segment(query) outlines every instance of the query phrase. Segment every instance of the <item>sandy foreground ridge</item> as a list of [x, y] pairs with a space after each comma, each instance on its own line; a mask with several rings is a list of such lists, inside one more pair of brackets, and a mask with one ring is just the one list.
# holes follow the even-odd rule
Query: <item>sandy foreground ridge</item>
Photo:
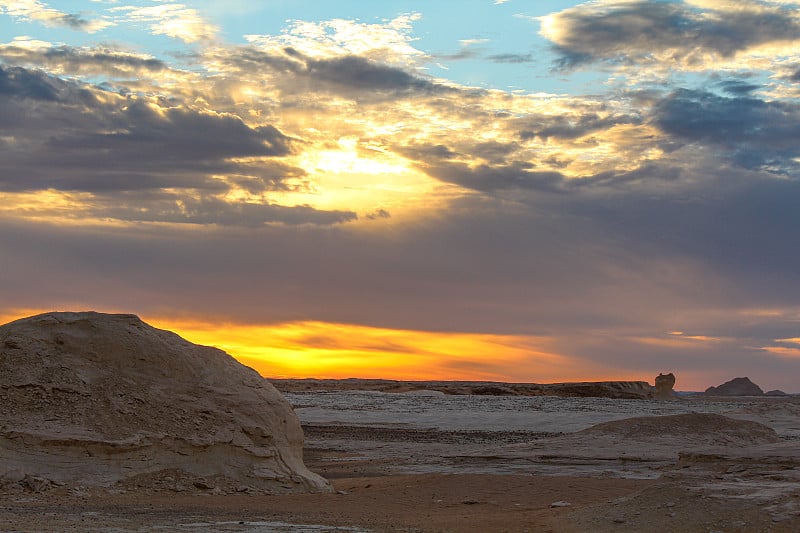
[[[373, 382], [274, 382], [281, 391], [218, 350], [196, 346], [171, 333], [151, 328], [134, 316], [91, 313], [49, 313], [0, 327], [0, 531], [486, 531], [652, 531], [699, 532], [800, 531], [800, 397], [691, 397], [666, 400], [571, 395], [515, 394], [515, 384], [449, 384], [459, 390], [443, 392], [441, 382], [386, 391]], [[634, 382], [611, 387], [626, 394], [642, 388]]]

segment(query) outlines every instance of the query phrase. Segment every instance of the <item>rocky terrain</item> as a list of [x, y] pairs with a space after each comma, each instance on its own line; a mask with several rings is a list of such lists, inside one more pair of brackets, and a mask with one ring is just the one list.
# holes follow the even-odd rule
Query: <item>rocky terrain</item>
[[655, 388], [641, 381], [541, 385], [529, 384], [363, 380], [276, 380], [284, 396], [257, 374], [216, 349], [193, 345], [172, 333], [152, 328], [133, 315], [102, 315], [95, 313], [49, 313], [0, 327], [0, 531], [47, 531], [121, 533], [153, 531], [280, 533], [299, 532], [585, 532], [700, 531], [797, 533], [800, 521], [800, 398], [792, 396], [698, 394], [686, 397], [672, 395], [674, 376], [660, 375]]
[[528, 383], [513, 383], [466, 381], [404, 381], [373, 379], [310, 379], [270, 379], [271, 383], [282, 392], [367, 390], [372, 391], [398, 393], [413, 391], [436, 391], [452, 395], [513, 396], [599, 397], [621, 399], [649, 399], [654, 397], [654, 388], [644, 381], [575, 382], [546, 384]]
[[328, 482], [307, 470], [302, 461], [303, 434], [298, 419], [288, 403], [265, 379], [220, 350], [194, 345], [174, 334], [148, 326], [134, 315], [110, 315], [90, 312], [82, 313], [48, 313], [0, 326], [0, 483], [4, 490], [41, 489], [48, 486], [115, 486], [123, 490], [140, 487], [170, 486], [177, 491], [201, 490], [263, 492], [330, 491]]

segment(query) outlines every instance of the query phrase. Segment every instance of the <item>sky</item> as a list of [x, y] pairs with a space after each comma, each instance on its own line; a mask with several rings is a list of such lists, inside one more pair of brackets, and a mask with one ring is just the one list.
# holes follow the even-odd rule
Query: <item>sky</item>
[[196, 342], [219, 346], [267, 376], [482, 380], [529, 382], [654, 378], [659, 372], [675, 372], [678, 390], [699, 390], [745, 375], [764, 388], [800, 392], [800, 62], [800, 3], [796, 0], [599, 0], [583, 3], [558, 0], [324, 1], [0, 0], [0, 318], [3, 322], [47, 310], [90, 310], [133, 313]]

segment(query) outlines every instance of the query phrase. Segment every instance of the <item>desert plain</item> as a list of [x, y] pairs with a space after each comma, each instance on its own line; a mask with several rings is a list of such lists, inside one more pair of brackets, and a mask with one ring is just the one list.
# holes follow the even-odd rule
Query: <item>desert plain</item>
[[[50, 314], [0, 328], [4, 385], [2, 392], [0, 527], [2, 531], [142, 532], [149, 531], [332, 532], [547, 532], [800, 532], [800, 398], [796, 396], [745, 396], [673, 395], [663, 400], [634, 396], [642, 383], [591, 385], [609, 390], [612, 397], [583, 396], [534, 393], [518, 384], [425, 382], [402, 383], [371, 380], [265, 380], [219, 351], [190, 344], [173, 334], [151, 328], [132, 315]], [[198, 358], [207, 358], [208, 365], [184, 365]], [[169, 368], [180, 367], [180, 380]]]
[[[0, 500], [0, 528], [5, 531], [278, 531], [475, 531], [553, 531], [796, 532], [800, 524], [800, 398], [684, 398], [667, 401], [590, 398], [470, 396], [421, 391], [401, 393], [326, 390], [286, 394], [299, 415], [306, 434], [304, 453], [306, 467], [331, 481], [336, 492], [323, 494], [260, 495], [222, 492], [207, 484], [176, 486], [177, 479], [138, 479], [114, 488], [78, 490], [60, 487], [3, 494]], [[773, 429], [777, 439], [751, 425], [720, 426], [720, 415], [739, 421], [756, 421]], [[677, 426], [655, 425], [646, 426], [634, 416], [666, 417]], [[622, 421], [600, 431], [586, 429], [613, 420]]]

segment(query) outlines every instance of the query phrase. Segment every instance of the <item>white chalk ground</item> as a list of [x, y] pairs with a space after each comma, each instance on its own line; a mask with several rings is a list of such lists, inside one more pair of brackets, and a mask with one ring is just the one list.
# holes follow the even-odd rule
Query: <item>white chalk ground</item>
[[[319, 438], [308, 432], [306, 446], [335, 450], [352, 457], [386, 465], [387, 470], [396, 473], [503, 473], [549, 475], [581, 475], [638, 478], [659, 478], [665, 470], [674, 466], [682, 452], [711, 452], [729, 455], [733, 452], [747, 454], [749, 450], [738, 446], [723, 449], [702, 444], [690, 445], [673, 436], [651, 442], [578, 435], [574, 433], [600, 423], [631, 418], [696, 413], [709, 413], [758, 422], [774, 429], [783, 441], [766, 448], [760, 445], [757, 454], [800, 458], [800, 407], [800, 398], [722, 398], [684, 397], [666, 401], [589, 398], [476, 396], [446, 395], [438, 392], [388, 393], [369, 391], [337, 391], [330, 392], [286, 393], [287, 397], [304, 425], [331, 427], [341, 429], [341, 436]], [[525, 432], [529, 441], [511, 443], [503, 437], [509, 432]], [[460, 433], [451, 439], [428, 439], [424, 431]], [[470, 439], [470, 432], [490, 432], [489, 438]], [[392, 432], [368, 432], [363, 428], [388, 428]], [[496, 435], [497, 443], [491, 442], [492, 434]]]
[[737, 418], [756, 421], [771, 427], [781, 436], [800, 439], [800, 398], [752, 398], [708, 399], [700, 397], [688, 397], [667, 401], [639, 400], [623, 400], [600, 398], [527, 397], [447, 395], [434, 391], [417, 391], [409, 393], [388, 393], [369, 391], [339, 391], [331, 392], [284, 393], [303, 424], [396, 427], [419, 429], [490, 431], [527, 431], [547, 433], [569, 433], [581, 430], [602, 422], [641, 416], [657, 416], [690, 413], [715, 413]]
[[[285, 394], [304, 424], [330, 433], [307, 434], [306, 446], [341, 453], [343, 464], [354, 460], [378, 466], [388, 473], [480, 473], [661, 479], [666, 483], [674, 482], [698, 497], [754, 503], [770, 514], [772, 522], [792, 528], [792, 524], [800, 524], [800, 398], [735, 397], [729, 398], [682, 397], [666, 401], [621, 400], [596, 398], [458, 396], [429, 391], [398, 393], [340, 391]], [[763, 439], [763, 430], [754, 431], [751, 443], [744, 425], [738, 442], [719, 439], [712, 428], [705, 433], [702, 415], [689, 419], [698, 422], [691, 435], [637, 435], [635, 422], [619, 433], [602, 434], [578, 432], [600, 423], [631, 418], [688, 414], [692, 413], [714, 414], [761, 423], [773, 429], [780, 438]], [[524, 442], [506, 439], [508, 432], [523, 432]]]

